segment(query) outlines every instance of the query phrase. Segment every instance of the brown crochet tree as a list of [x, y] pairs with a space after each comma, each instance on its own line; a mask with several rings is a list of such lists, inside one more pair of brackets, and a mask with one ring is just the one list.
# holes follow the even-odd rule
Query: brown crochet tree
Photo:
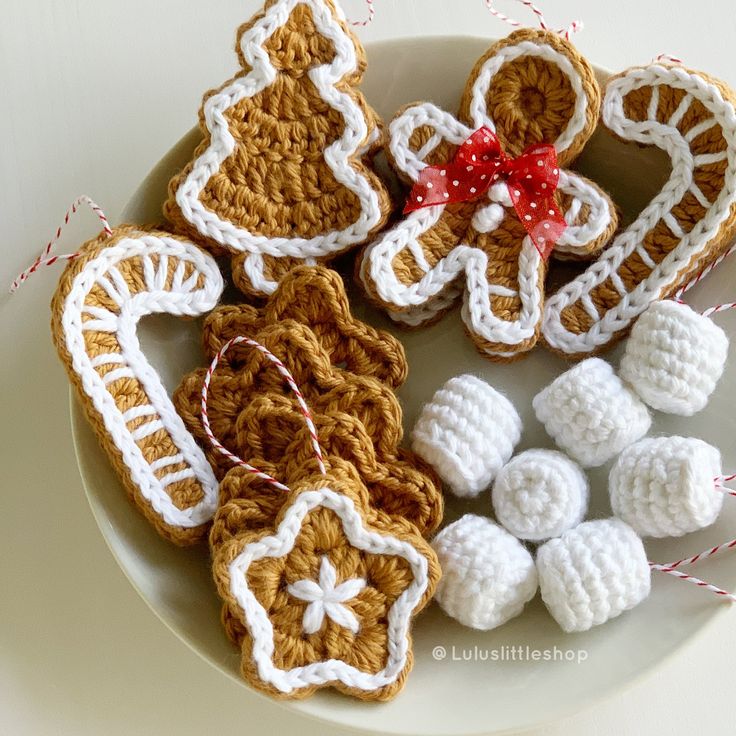
[[205, 137], [196, 150], [194, 159], [171, 183], [165, 214], [177, 228], [213, 247], [233, 253], [234, 280], [247, 294], [270, 294], [287, 271], [300, 262], [328, 259], [355, 245], [366, 242], [385, 222], [391, 205], [382, 183], [360, 159], [382, 142], [378, 117], [355, 88], [365, 69], [365, 53], [330, 0], [301, 0], [296, 4], [282, 0], [269, 0], [262, 12], [238, 30], [237, 52], [244, 72], [205, 96], [199, 122]]

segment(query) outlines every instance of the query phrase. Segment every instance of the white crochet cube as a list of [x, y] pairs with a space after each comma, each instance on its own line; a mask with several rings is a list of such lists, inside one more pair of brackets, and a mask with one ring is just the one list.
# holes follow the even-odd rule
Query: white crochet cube
[[450, 616], [466, 626], [482, 630], [489, 630], [497, 627], [521, 613], [526, 603], [534, 597], [538, 586], [537, 570], [531, 554], [517, 539], [487, 518], [469, 514], [443, 529], [435, 538], [432, 545], [438, 556], [442, 574], [435, 596], [442, 609]]
[[538, 549], [536, 561], [542, 598], [549, 612], [565, 632], [580, 632], [603, 623], [638, 605], [649, 595], [651, 584], [651, 573], [642, 541], [633, 529], [619, 519], [605, 519], [585, 522], [566, 532], [560, 537], [547, 542]]
[[524, 540], [539, 541], [559, 536], [565, 531], [579, 524], [583, 519], [587, 509], [589, 494], [589, 486], [587, 478], [581, 467], [560, 452], [544, 449], [533, 449], [524, 452], [513, 458], [498, 474], [493, 486], [492, 503], [497, 520], [513, 535]]
[[646, 438], [628, 448], [619, 456], [609, 475], [609, 491], [613, 512], [642, 536], [661, 537], [676, 537], [705, 527], [715, 522], [722, 507], [724, 496], [715, 486], [715, 478], [721, 474], [721, 459], [719, 450], [697, 438], [671, 437]]
[[463, 375], [450, 379], [423, 408], [412, 432], [412, 449], [432, 466], [455, 495], [462, 497], [476, 496], [490, 485], [497, 473], [510, 458], [520, 438], [522, 425], [520, 417], [511, 402], [485, 382], [471, 375]]
[[705, 407], [724, 371], [730, 343], [724, 331], [709, 318], [697, 313], [687, 305], [670, 300], [654, 302], [639, 318], [631, 331], [620, 366], [619, 375], [632, 386], [639, 396], [651, 407], [663, 412], [690, 417]]
[[596, 467], [602, 465], [648, 432], [651, 422], [649, 411], [639, 398], [620, 380], [609, 363], [598, 358], [590, 358], [581, 362], [558, 377], [534, 397], [533, 406], [537, 417], [558, 446], [585, 467]]

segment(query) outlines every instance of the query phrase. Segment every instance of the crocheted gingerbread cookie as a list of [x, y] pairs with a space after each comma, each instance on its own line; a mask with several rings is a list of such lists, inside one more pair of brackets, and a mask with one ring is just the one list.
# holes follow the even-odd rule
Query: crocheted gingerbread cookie
[[[283, 493], [276, 519], [268, 519], [278, 504], [253, 505], [253, 515], [240, 514], [241, 532], [213, 548], [213, 568], [218, 589], [231, 615], [236, 615], [239, 623], [235, 630], [242, 643], [242, 674], [252, 685], [276, 697], [304, 698], [325, 685], [362, 699], [387, 700], [399, 692], [412, 665], [410, 627], [412, 618], [430, 601], [440, 574], [438, 562], [430, 546], [408, 521], [390, 520], [369, 506], [367, 490], [359, 483], [331, 475], [306, 478], [287, 495]], [[232, 511], [225, 507], [218, 515]]]
[[670, 155], [672, 171], [667, 183], [630, 226], [618, 235], [595, 263], [546, 301], [543, 334], [550, 349], [568, 356], [582, 356], [601, 351], [626, 334], [632, 324], [652, 302], [673, 295], [681, 285], [718, 258], [736, 234], [736, 116], [734, 112], [735, 93], [720, 82], [704, 74], [676, 66], [653, 65], [631, 69], [607, 81], [602, 111], [603, 124], [616, 136], [626, 142], [659, 147]]
[[135, 330], [140, 317], [161, 312], [193, 318], [211, 310], [218, 301], [224, 285], [215, 261], [192, 243], [166, 233], [125, 226], [84, 244], [62, 274], [52, 305], [52, 334], [57, 348], [84, 409], [101, 444], [135, 503], [163, 536], [180, 545], [195, 542], [204, 536], [217, 505], [217, 481], [207, 460], [175, 410], [160, 379], [142, 352]]
[[386, 308], [395, 320], [413, 327], [434, 321], [464, 294], [463, 321], [480, 351], [497, 361], [517, 358], [535, 345], [540, 331], [547, 260], [552, 248], [568, 257], [590, 256], [601, 248], [614, 232], [617, 220], [612, 202], [597, 186], [577, 174], [563, 169], [579, 154], [597, 124], [600, 92], [591, 68], [570, 43], [552, 32], [524, 29], [493, 45], [474, 67], [466, 86], [457, 118], [429, 103], [414, 104], [400, 113], [390, 125], [389, 155], [400, 175], [415, 185], [407, 207], [411, 214], [365, 249], [358, 274], [370, 297]]
[[296, 264], [327, 260], [356, 245], [364, 243], [386, 222], [391, 206], [386, 189], [362, 159], [382, 143], [379, 118], [357, 90], [366, 66], [364, 50], [345, 22], [342, 11], [333, 0], [267, 0], [264, 10], [238, 30], [237, 51], [243, 71], [217, 90], [206, 93], [199, 117], [204, 137], [190, 164], [172, 180], [164, 213], [176, 228], [216, 249], [232, 254], [234, 282], [247, 294], [270, 295], [285, 273]]

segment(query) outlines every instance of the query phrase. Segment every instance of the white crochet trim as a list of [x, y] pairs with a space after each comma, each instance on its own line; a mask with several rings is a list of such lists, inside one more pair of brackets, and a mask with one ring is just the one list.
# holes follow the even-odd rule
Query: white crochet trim
[[433, 540], [432, 545], [437, 554], [443, 572], [434, 597], [445, 612], [465, 626], [488, 631], [499, 626], [521, 613], [526, 603], [535, 596], [538, 586], [537, 570], [531, 554], [517, 539], [489, 519], [471, 514], [467, 514], [445, 528]]
[[532, 403], [536, 416], [559, 447], [585, 467], [598, 467], [614, 457], [626, 447], [643, 437], [651, 427], [651, 417], [646, 407], [630, 388], [620, 380], [609, 363], [598, 358], [587, 358], [559, 376], [535, 396]]
[[412, 449], [433, 467], [455, 495], [462, 497], [476, 496], [490, 485], [497, 473], [512, 456], [514, 448], [520, 439], [522, 425], [520, 417], [509, 400], [485, 382], [471, 375], [461, 375], [448, 380], [423, 408], [412, 432]]
[[630, 527], [618, 519], [604, 519], [585, 522], [541, 546], [537, 552], [537, 567], [542, 598], [550, 613], [565, 632], [585, 631], [607, 621], [636, 606], [648, 596], [651, 588], [651, 573], [642, 541]]
[[[287, 694], [304, 687], [339, 681], [349, 687], [370, 691], [391, 685], [406, 667], [409, 648], [409, 628], [412, 615], [427, 589], [429, 580], [427, 560], [412, 545], [393, 536], [366, 529], [362, 518], [351, 499], [328, 488], [302, 492], [286, 511], [275, 533], [247, 545], [229, 565], [230, 591], [244, 613], [244, 620], [252, 639], [252, 655], [262, 681]], [[398, 556], [406, 560], [412, 570], [413, 580], [392, 605], [388, 613], [388, 636], [385, 667], [377, 673], [365, 672], [341, 660], [333, 659], [284, 670], [274, 664], [274, 632], [268, 613], [248, 586], [247, 573], [252, 563], [263, 558], [286, 556], [293, 548], [305, 518], [313, 510], [319, 507], [330, 509], [340, 518], [347, 539], [356, 549], [370, 553]]]
[[625, 351], [619, 367], [619, 374], [649, 406], [660, 411], [685, 416], [691, 416], [704, 408], [723, 373], [728, 355], [729, 341], [724, 331], [709, 318], [697, 313], [688, 306], [671, 300], [664, 300], [651, 304], [636, 322], [626, 343]]
[[[543, 329], [545, 340], [554, 349], [571, 354], [588, 353], [609, 342], [616, 333], [627, 328], [651, 303], [665, 295], [681, 281], [690, 263], [698, 263], [707, 253], [722, 224], [729, 218], [736, 198], [736, 114], [731, 103], [724, 100], [718, 87], [678, 66], [665, 67], [656, 65], [641, 69], [635, 69], [609, 83], [604, 98], [602, 116], [605, 126], [624, 140], [656, 145], [671, 155], [672, 175], [661, 191], [624, 232], [618, 235], [596, 263], [546, 301]], [[567, 331], [562, 322], [562, 314], [565, 309], [590, 294], [595, 287], [616, 276], [621, 265], [641, 246], [647, 233], [670, 214], [673, 208], [691, 188], [695, 163], [688, 137], [681, 134], [675, 125], [685, 111], [679, 108], [667, 123], [657, 122], [656, 109], [650, 109], [648, 120], [637, 122], [627, 119], [623, 111], [623, 99], [630, 91], [651, 85], [657, 91], [661, 85], [685, 90], [689, 103], [697, 99], [712, 115], [713, 124], [720, 125], [727, 144], [727, 164], [724, 187], [703, 218], [653, 270], [647, 278], [627, 293], [621, 279], [613, 279], [622, 297], [620, 302], [599, 317], [585, 333]]]
[[698, 439], [673, 436], [643, 439], [622, 452], [612, 469], [608, 480], [612, 511], [642, 536], [662, 537], [679, 536], [704, 528], [715, 522], [723, 506], [724, 494], [715, 488], [715, 478], [721, 475], [721, 458], [718, 449]]
[[[164, 236], [142, 235], [124, 238], [89, 261], [75, 278], [65, 300], [61, 320], [66, 348], [71, 358], [73, 370], [79, 375], [83, 389], [104, 421], [105, 428], [140, 492], [167, 525], [184, 528], [196, 527], [210, 520], [217, 508], [218, 484], [209, 463], [178, 415], [158, 375], [142, 353], [136, 333], [137, 324], [141, 317], [155, 313], [164, 313], [193, 317], [209, 312], [216, 306], [223, 289], [223, 281], [215, 261], [194, 245]], [[121, 413], [107, 387], [119, 378], [132, 378], [139, 382], [150, 403]], [[148, 464], [137, 442], [160, 428], [166, 430], [179, 453]], [[194, 476], [202, 486], [203, 497], [197, 504], [185, 509], [177, 508], [165, 490], [169, 484]], [[86, 350], [84, 332], [90, 330], [114, 334], [119, 350], [91, 359]], [[121, 262], [140, 257], [145, 285], [144, 290], [131, 292], [117, 267]], [[101, 286], [118, 306], [116, 311], [86, 306], [85, 302], [91, 288]], [[187, 463], [187, 470], [157, 478], [155, 471], [177, 463]], [[143, 416], [150, 416], [151, 420], [131, 432], [127, 422]], [[166, 288], [170, 258], [176, 265], [172, 286]], [[95, 369], [110, 364], [120, 365], [103, 376]], [[186, 263], [195, 268], [190, 277], [184, 280]], [[154, 264], [151, 256], [158, 256], [158, 264]]]
[[[351, 245], [363, 242], [380, 221], [382, 216], [378, 196], [365, 176], [359, 173], [350, 162], [369, 141], [371, 133], [361, 107], [346, 93], [338, 91], [335, 85], [358, 67], [354, 43], [323, 0], [281, 0], [269, 8], [261, 18], [241, 37], [241, 52], [251, 70], [208, 99], [204, 106], [204, 119], [211, 136], [211, 143], [195, 162], [191, 171], [176, 193], [176, 200], [184, 218], [205, 236], [234, 251], [252, 254], [246, 261], [255, 260], [247, 266], [248, 276], [261, 279], [252, 284], [263, 293], [273, 293], [277, 284], [263, 279], [259, 257], [264, 254], [276, 257], [321, 257], [340, 251]], [[361, 205], [361, 214], [354, 224], [341, 231], [333, 231], [307, 239], [299, 237], [268, 237], [254, 234], [219, 216], [205, 207], [199, 198], [210, 179], [235, 149], [236, 143], [223, 113], [247, 97], [253, 97], [275, 81], [277, 74], [264, 45], [274, 32], [286, 24], [295, 7], [300, 4], [310, 7], [316, 29], [335, 46], [335, 56], [331, 63], [310, 69], [308, 74], [323, 100], [344, 117], [345, 126], [341, 137], [325, 149], [324, 156], [337, 181], [355, 194]], [[344, 20], [344, 13], [336, 3], [336, 11], [340, 20]]]
[[[518, 289], [512, 293], [507, 287], [489, 282], [487, 272], [488, 256], [480, 249], [461, 243], [430, 269], [418, 239], [438, 223], [446, 205], [437, 205], [412, 212], [365, 249], [359, 269], [362, 279], [384, 304], [389, 305], [389, 314], [393, 320], [411, 326], [419, 326], [452, 304], [458, 296], [453, 284], [465, 274], [465, 292], [463, 319], [471, 333], [488, 343], [514, 346], [532, 339], [542, 318], [543, 291], [539, 287], [540, 255], [527, 235], [520, 250]], [[445, 140], [458, 146], [472, 134], [472, 130], [432, 103], [424, 103], [409, 108], [390, 124], [389, 149], [397, 167], [415, 182], [426, 165], [426, 158]], [[573, 173], [560, 171], [560, 189], [573, 198], [564, 218], [570, 224], [558, 245], [561, 253], [576, 254], [608, 228], [611, 218], [608, 202], [601, 192]], [[480, 232], [491, 232], [501, 225], [504, 216], [515, 217], [506, 185], [495, 185], [487, 194], [489, 205], [476, 211], [472, 225]], [[399, 279], [393, 265], [395, 257], [408, 249], [424, 272], [418, 281], [407, 285]], [[493, 313], [491, 298], [492, 294], [517, 295], [521, 304], [518, 320], [501, 319]], [[583, 98], [578, 97], [575, 114], [556, 144], [561, 151], [568, 146], [570, 130], [577, 135], [582, 128], [577, 119], [581, 113], [584, 127], [587, 102], [579, 77], [569, 63], [570, 73], [574, 73]], [[415, 152], [409, 144], [413, 133], [422, 126], [430, 126], [435, 132], [421, 150]], [[512, 357], [514, 352], [485, 348], [487, 354], [500, 357]], [[573, 225], [584, 205], [589, 206], [589, 216], [585, 222]], [[558, 56], [550, 47], [524, 43], [512, 50], [529, 45], [536, 49], [543, 48]], [[493, 126], [484, 114], [483, 119], [476, 118], [476, 124]], [[493, 58], [485, 66], [495, 75], [495, 69], [489, 65]]]
[[511, 534], [520, 539], [538, 541], [556, 537], [583, 521], [588, 506], [589, 488], [587, 477], [579, 466], [562, 453], [546, 449], [532, 449], [523, 452], [510, 460], [499, 472], [493, 485], [492, 502], [496, 518]]
[[524, 41], [517, 44], [504, 47], [495, 53], [484, 63], [473, 85], [469, 111], [475, 130], [485, 125], [495, 132], [495, 122], [488, 116], [486, 99], [494, 77], [502, 66], [522, 56], [539, 57], [555, 65], [567, 76], [576, 97], [575, 108], [566, 128], [553, 144], [558, 153], [566, 150], [586, 126], [586, 113], [589, 102], [584, 90], [582, 79], [569, 59], [563, 54], [546, 44], [541, 45], [533, 41]]

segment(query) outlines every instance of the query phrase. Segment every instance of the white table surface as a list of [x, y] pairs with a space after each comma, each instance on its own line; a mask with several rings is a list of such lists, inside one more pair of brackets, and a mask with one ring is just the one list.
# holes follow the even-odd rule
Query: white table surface
[[[50, 343], [48, 302], [57, 273], [48, 268], [13, 298], [0, 297], [1, 402], [0, 445], [5, 468], [0, 523], [0, 731], [17, 736], [129, 734], [270, 733], [298, 729], [301, 736], [338, 733], [256, 698], [218, 673], [174, 637], [147, 608], [116, 565], [95, 525], [81, 488], [69, 428], [66, 379]], [[7, 284], [44, 244], [72, 199], [84, 191], [105, 207], [113, 222], [138, 182], [169, 147], [193, 125], [202, 92], [228, 78], [235, 71], [234, 29], [257, 8], [258, 1], [110, 0], [3, 0], [0, 27], [0, 132], [0, 284]], [[601, 736], [623, 733], [732, 734], [733, 706], [732, 663], [736, 655], [735, 612], [722, 618], [654, 674], [603, 704], [544, 730], [546, 734]], [[575, 40], [591, 61], [614, 70], [645, 62], [662, 52], [672, 53], [736, 86], [735, 17], [731, 0], [620, 0], [606, 3], [589, 0], [540, 0], [555, 27], [581, 16], [587, 27]], [[488, 15], [480, 0], [376, 0], [377, 20], [359, 33], [365, 42], [398, 36], [466, 33], [499, 37], [511, 29]], [[94, 229], [92, 217], [84, 213], [63, 244], [69, 249]], [[365, 12], [361, 0], [345, 0], [346, 13], [357, 18]], [[498, 6], [526, 21], [530, 16], [509, 1]]]

